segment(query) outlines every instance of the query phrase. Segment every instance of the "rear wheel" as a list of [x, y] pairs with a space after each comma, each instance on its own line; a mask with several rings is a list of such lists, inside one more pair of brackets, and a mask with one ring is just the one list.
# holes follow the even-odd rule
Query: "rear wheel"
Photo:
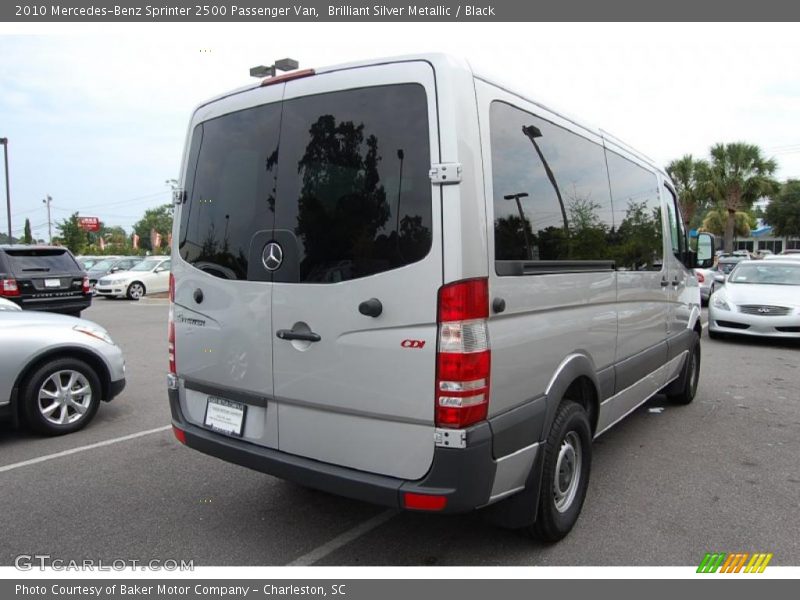
[[132, 282], [128, 287], [126, 294], [127, 298], [131, 300], [138, 300], [145, 295], [145, 289], [143, 284], [139, 282]]
[[98, 376], [92, 367], [80, 360], [69, 358], [53, 360], [42, 365], [27, 378], [22, 390], [22, 410], [28, 424], [37, 432], [47, 435], [60, 435], [73, 432], [82, 428], [92, 420], [98, 408], [101, 394], [101, 384]]
[[536, 521], [529, 531], [536, 537], [547, 542], [555, 542], [566, 536], [571, 530], [579, 517], [588, 487], [591, 459], [591, 429], [587, 413], [581, 405], [566, 399], [560, 405], [544, 446], [544, 460], [541, 491]]

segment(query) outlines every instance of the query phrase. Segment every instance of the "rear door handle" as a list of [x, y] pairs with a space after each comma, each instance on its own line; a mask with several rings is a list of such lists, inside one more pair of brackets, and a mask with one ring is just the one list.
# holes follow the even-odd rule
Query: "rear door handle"
[[279, 339], [288, 341], [295, 340], [314, 342], [318, 342], [321, 340], [321, 336], [313, 332], [296, 332], [292, 330], [283, 329], [276, 331], [276, 335]]
[[667, 287], [669, 284], [668, 280], [666, 279], [662, 279], [660, 283], [661, 287]]

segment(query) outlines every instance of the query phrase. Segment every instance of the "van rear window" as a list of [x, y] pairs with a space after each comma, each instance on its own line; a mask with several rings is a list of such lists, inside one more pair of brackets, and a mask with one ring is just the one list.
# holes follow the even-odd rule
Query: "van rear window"
[[[303, 97], [234, 113], [200, 124], [194, 133], [186, 182], [188, 203], [182, 210], [180, 254], [188, 263], [219, 277], [290, 282], [333, 283], [367, 276], [416, 262], [426, 256], [431, 248], [432, 193], [428, 172], [431, 164], [427, 100], [424, 88], [416, 83], [354, 89]], [[271, 273], [263, 263], [262, 252], [269, 240], [281, 244], [284, 265]]]

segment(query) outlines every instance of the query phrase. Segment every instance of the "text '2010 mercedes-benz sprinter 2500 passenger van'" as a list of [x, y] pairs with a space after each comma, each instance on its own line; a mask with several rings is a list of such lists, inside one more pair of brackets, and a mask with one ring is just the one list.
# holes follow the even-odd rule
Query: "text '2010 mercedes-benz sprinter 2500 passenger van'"
[[[463, 512], [483, 507], [504, 526], [525, 527], [550, 542], [566, 536], [578, 518], [588, 486], [592, 441], [660, 390], [679, 403], [692, 402], [700, 367], [700, 294], [690, 269], [698, 261], [689, 248], [673, 187], [662, 170], [602, 131], [589, 129], [474, 72], [465, 61], [431, 54], [294, 72], [215, 98], [196, 109], [191, 120], [176, 203], [171, 293], [169, 398], [178, 440], [201, 452], [321, 490], [408, 510]], [[700, 239], [701, 254], [710, 259], [709, 239]]]

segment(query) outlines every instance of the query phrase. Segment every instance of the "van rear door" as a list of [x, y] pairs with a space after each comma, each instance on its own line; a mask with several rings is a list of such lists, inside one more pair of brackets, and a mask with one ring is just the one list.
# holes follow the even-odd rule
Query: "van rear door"
[[360, 470], [410, 479], [422, 478], [432, 462], [433, 450], [437, 290], [443, 282], [439, 190], [430, 183], [429, 168], [438, 158], [437, 118], [433, 68], [426, 62], [409, 62], [324, 73], [287, 83], [283, 105], [275, 226], [271, 256], [273, 272], [272, 328], [275, 401], [278, 405], [279, 447], [282, 451]]
[[221, 425], [214, 420], [228, 409], [236, 425], [244, 423], [243, 430], [228, 432], [265, 447], [278, 448], [277, 406], [272, 401], [271, 273], [262, 264], [262, 249], [270, 237], [274, 222], [275, 183], [283, 85], [272, 85], [240, 94], [199, 108], [193, 119], [190, 143], [182, 180], [186, 193], [178, 212], [178, 255], [171, 265], [176, 281], [174, 313], [177, 372], [184, 383], [180, 395], [183, 413], [191, 423], [201, 426]]

